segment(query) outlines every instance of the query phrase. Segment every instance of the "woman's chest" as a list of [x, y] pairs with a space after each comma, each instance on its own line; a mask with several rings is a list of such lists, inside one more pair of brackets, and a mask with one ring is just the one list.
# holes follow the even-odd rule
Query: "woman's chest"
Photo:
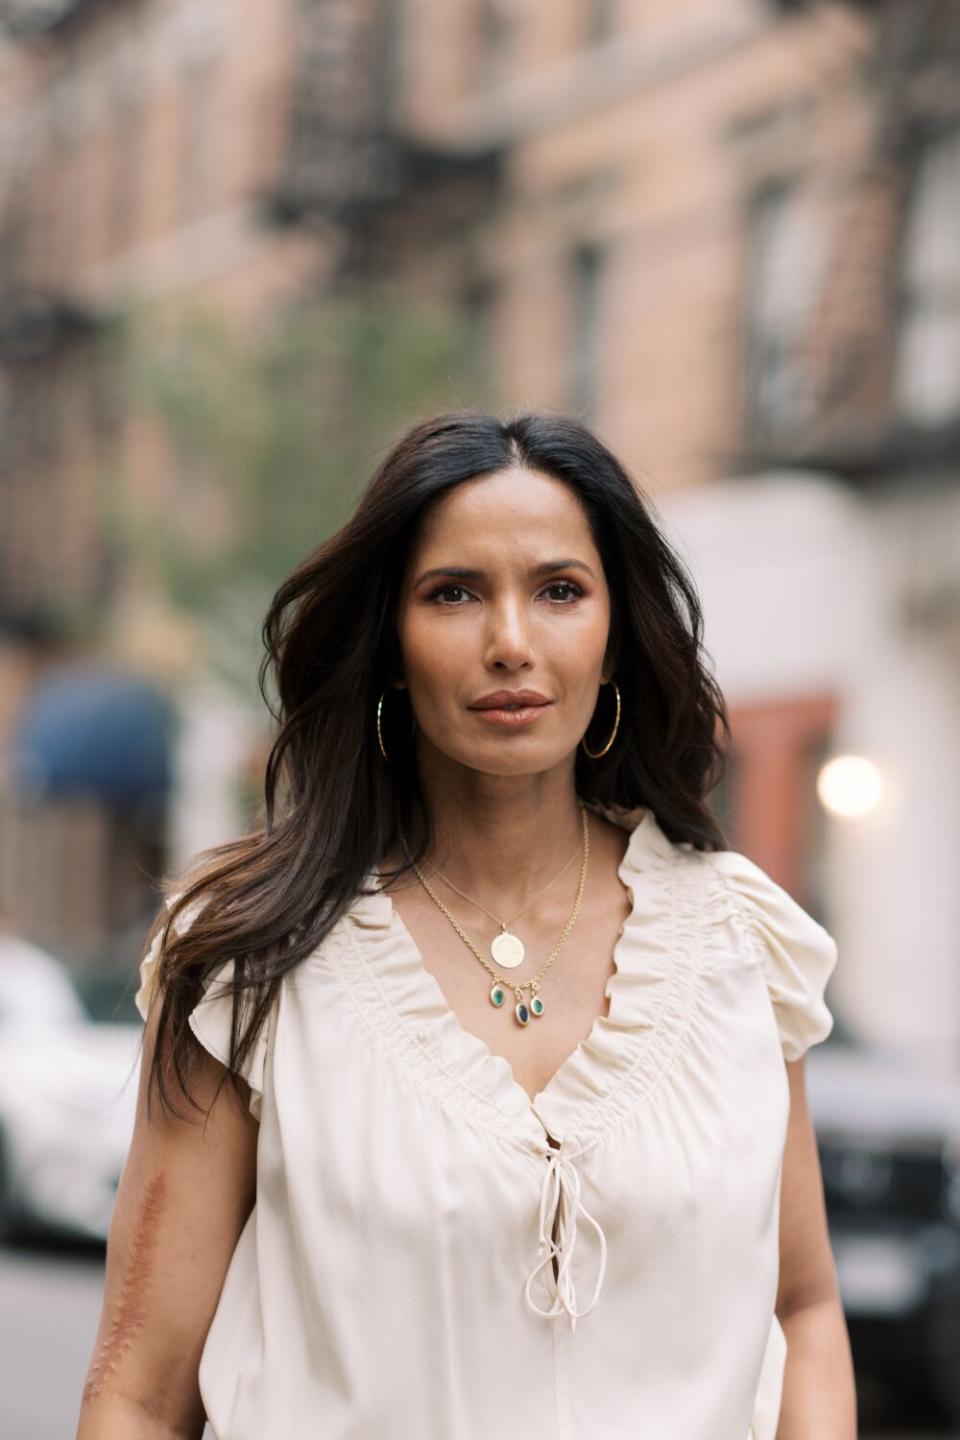
[[[395, 906], [412, 954], [432, 980], [457, 1026], [507, 1063], [513, 1077], [531, 1101], [535, 1101], [609, 1010], [609, 989], [617, 970], [617, 952], [630, 908], [625, 891], [617, 884], [580, 916], [565, 938], [559, 914], [553, 923], [524, 931], [524, 958], [519, 966], [509, 969], [498, 963], [491, 946], [496, 927], [479, 930], [471, 938], [483, 961], [453, 929], [443, 914], [419, 902], [419, 896], [407, 896], [402, 910]], [[530, 1007], [534, 994], [540, 999], [539, 1014]], [[517, 1012], [520, 1005], [526, 1007], [527, 1021], [523, 1023]]]
[[[514, 1219], [527, 1229], [534, 1225], [549, 1133], [560, 1138], [562, 1155], [576, 1167], [588, 1209], [605, 1216], [609, 1234], [652, 1246], [668, 1238], [728, 1247], [736, 1231], [754, 1237], [774, 1202], [790, 1101], [777, 1032], [760, 970], [748, 965], [723, 974], [704, 972], [694, 984], [652, 989], [648, 1016], [634, 1024], [604, 1022], [552, 1082], [511, 1062], [461, 1026], [435, 986], [424, 986], [421, 972], [409, 973], [386, 1000], [377, 976], [359, 960], [357, 967], [284, 988], [274, 1037], [261, 1133], [261, 1183], [287, 1191], [316, 1222], [329, 1211], [404, 1242], [422, 1236], [424, 1226], [442, 1220], [449, 1243], [471, 1245], [471, 1237]], [[540, 1090], [534, 1109], [521, 1077]]]

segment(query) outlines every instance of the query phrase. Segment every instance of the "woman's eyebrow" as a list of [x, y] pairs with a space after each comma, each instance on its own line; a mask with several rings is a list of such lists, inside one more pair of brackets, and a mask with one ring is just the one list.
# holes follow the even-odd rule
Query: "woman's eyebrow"
[[[532, 579], [539, 578], [559, 571], [573, 568], [582, 570], [596, 581], [597, 577], [591, 567], [584, 562], [573, 558], [561, 558], [543, 562], [528, 569], [528, 577]], [[427, 570], [422, 573], [413, 584], [417, 586], [430, 579], [441, 576], [476, 581], [485, 579], [485, 572], [479, 569], [459, 566], [446, 566]]]

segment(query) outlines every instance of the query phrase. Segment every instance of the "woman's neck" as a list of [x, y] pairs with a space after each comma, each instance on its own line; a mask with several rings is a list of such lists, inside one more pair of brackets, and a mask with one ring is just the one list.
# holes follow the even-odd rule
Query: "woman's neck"
[[487, 776], [470, 772], [465, 782], [451, 783], [450, 777], [423, 782], [425, 798], [434, 823], [434, 843], [425, 860], [459, 888], [504, 915], [519, 910], [541, 890], [574, 854], [579, 854], [582, 838], [580, 804], [570, 776]]

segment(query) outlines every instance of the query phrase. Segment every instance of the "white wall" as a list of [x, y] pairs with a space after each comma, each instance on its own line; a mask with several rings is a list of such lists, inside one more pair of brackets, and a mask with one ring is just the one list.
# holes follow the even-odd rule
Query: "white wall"
[[840, 955], [834, 986], [839, 1002], [864, 1033], [910, 1054], [931, 1069], [960, 1074], [960, 656], [956, 600], [960, 569], [960, 498], [955, 487], [908, 487], [862, 499], [849, 487], [822, 476], [785, 473], [724, 482], [656, 497], [657, 517], [697, 581], [705, 612], [705, 642], [730, 705], [832, 692], [838, 700], [837, 749], [869, 755], [885, 777], [884, 799], [869, 817], [829, 820], [827, 881]]

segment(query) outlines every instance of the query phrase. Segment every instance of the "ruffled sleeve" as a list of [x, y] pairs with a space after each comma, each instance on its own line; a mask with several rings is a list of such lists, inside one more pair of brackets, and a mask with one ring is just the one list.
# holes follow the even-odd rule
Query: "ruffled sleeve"
[[[139, 987], [134, 998], [137, 1009], [143, 1020], [147, 1020], [150, 1008], [157, 988], [159, 976], [158, 971], [163, 926], [161, 925], [141, 961], [139, 968]], [[174, 921], [172, 927], [177, 934], [183, 934], [203, 906], [199, 900], [178, 915]], [[183, 892], [179, 891], [170, 897], [165, 906], [166, 911], [171, 910], [175, 902], [179, 900]]]
[[837, 962], [837, 946], [832, 936], [759, 866], [737, 851], [712, 852], [708, 857], [715, 870], [722, 877], [764, 970], [786, 1060], [798, 1060], [810, 1046], [825, 1039], [833, 1029], [834, 1019], [824, 999], [824, 990]]
[[[187, 1018], [192, 1031], [207, 1051], [228, 1068], [233, 1003], [232, 982], [234, 962], [230, 959], [207, 979], [203, 996]], [[260, 1120], [265, 1078], [270, 1019], [261, 1028], [239, 1073], [250, 1087], [249, 1110]], [[140, 963], [139, 974], [140, 984], [135, 996], [135, 1003], [142, 1018], [146, 1021], [158, 982], [158, 968], [162, 926]], [[187, 930], [202, 908], [204, 902], [201, 897], [176, 917], [172, 928], [180, 935]], [[168, 908], [180, 897], [182, 891], [170, 897]]]

